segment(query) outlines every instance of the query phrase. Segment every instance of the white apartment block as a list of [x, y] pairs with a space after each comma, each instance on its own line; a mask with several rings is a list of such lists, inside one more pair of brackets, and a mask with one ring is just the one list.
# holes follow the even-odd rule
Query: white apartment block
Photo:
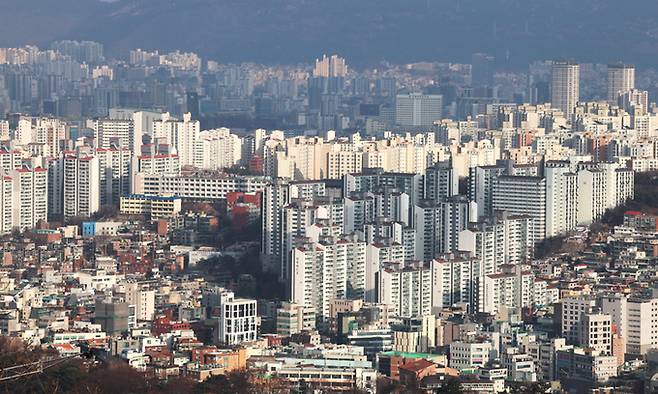
[[316, 311], [314, 307], [299, 305], [294, 303], [284, 302], [282, 306], [276, 310], [276, 330], [278, 335], [289, 336], [305, 331], [313, 331], [316, 327]]
[[577, 175], [571, 172], [569, 162], [547, 162], [545, 168], [544, 173], [546, 181], [546, 237], [552, 237], [570, 232], [575, 229], [577, 222], [577, 205], [578, 201], [577, 180]]
[[579, 345], [586, 348], [590, 348], [602, 355], [612, 355], [612, 337], [611, 316], [609, 315], [598, 312], [596, 313], [587, 313], [582, 315], [581, 318], [579, 333]]
[[155, 220], [163, 218], [169, 218], [181, 212], [182, 200], [179, 198], [171, 196], [151, 196], [130, 194], [121, 197], [119, 206], [121, 214], [130, 215], [147, 215], [151, 220]]
[[222, 300], [220, 307], [220, 315], [217, 324], [215, 343], [229, 345], [238, 345], [244, 342], [253, 341], [257, 339], [259, 322], [257, 312], [257, 300], [234, 298], [233, 294], [229, 291], [229, 296]]
[[224, 128], [209, 130], [200, 132], [195, 147], [194, 165], [198, 168], [213, 170], [218, 169], [229, 168], [240, 163], [242, 152], [242, 141], [237, 135], [231, 134], [229, 129]]
[[176, 175], [180, 174], [181, 169], [179, 157], [174, 154], [159, 154], [155, 153], [153, 154], [149, 154], [134, 156], [132, 160], [133, 171], [136, 173], [153, 174], [172, 174]]
[[501, 266], [505, 264], [518, 264], [526, 262], [532, 255], [534, 246], [533, 225], [533, 219], [527, 215], [509, 215], [505, 213], [499, 213], [489, 221], [475, 223], [459, 234], [458, 250], [470, 252], [480, 263], [484, 275], [498, 273]]
[[385, 264], [395, 264], [403, 265], [405, 261], [404, 245], [393, 242], [389, 242], [389, 238], [366, 246], [365, 293], [365, 300], [368, 302], [375, 302], [377, 297], [376, 288], [376, 273], [380, 271]]
[[117, 148], [113, 145], [110, 149], [102, 148], [96, 149], [96, 157], [98, 158], [99, 172], [99, 181], [100, 205], [116, 205], [122, 196], [128, 194], [131, 188], [131, 165], [132, 151], [128, 148]]
[[494, 315], [501, 311], [502, 307], [512, 310], [533, 306], [534, 302], [534, 283], [535, 279], [532, 272], [525, 270], [520, 266], [514, 266], [514, 268], [498, 273], [485, 275], [479, 290], [480, 303], [479, 310]]
[[113, 146], [123, 149], [127, 149], [133, 152], [133, 148], [138, 142], [141, 146], [141, 141], [135, 141], [134, 124], [133, 119], [99, 119], [91, 122], [91, 127], [94, 131], [94, 133], [96, 148], [105, 149], [109, 149]]
[[395, 263], [386, 265], [376, 273], [376, 290], [377, 298], [376, 302], [385, 304], [392, 305], [397, 316], [402, 317], [411, 317], [431, 315], [433, 303], [432, 302], [432, 271], [430, 266], [419, 262], [406, 262], [404, 266]]
[[262, 200], [262, 232], [261, 253], [264, 269], [270, 272], [279, 272], [281, 268], [282, 252], [283, 208], [289, 204], [293, 198], [309, 200], [325, 195], [325, 184], [322, 182], [296, 182], [292, 183], [281, 179], [276, 179], [272, 183], [268, 183], [263, 187]]
[[11, 232], [13, 227], [13, 204], [14, 200], [13, 195], [13, 182], [11, 177], [0, 174], [0, 234], [7, 234]]
[[10, 131], [9, 122], [6, 120], [1, 120], [0, 123], [0, 140], [9, 140], [10, 138]]
[[[58, 172], [54, 174], [54, 179], [62, 182], [57, 184], [51, 183], [54, 187], [53, 193], [61, 194], [61, 201], [63, 208], [62, 212], [64, 216], [68, 218], [78, 216], [83, 216], [87, 217], [98, 211], [100, 204], [100, 176], [99, 161], [97, 157], [80, 152], [76, 153], [69, 152], [64, 155], [55, 166], [52, 172]], [[59, 200], [58, 196], [55, 200]]]
[[156, 141], [167, 143], [175, 149], [180, 161], [182, 167], [195, 165], [195, 150], [199, 141], [200, 125], [199, 121], [192, 121], [190, 113], [184, 115], [184, 119], [180, 121], [173, 118], [168, 114], [163, 114], [161, 119], [153, 121], [153, 132], [152, 136]]
[[125, 284], [125, 299], [128, 304], [135, 306], [135, 311], [136, 319], [142, 321], [149, 321], [153, 320], [155, 312], [155, 290], [149, 289], [147, 285], [136, 282], [129, 282]]
[[256, 176], [237, 176], [221, 174], [205, 173], [197, 173], [189, 175], [155, 174], [142, 174], [143, 178], [141, 184], [135, 185], [134, 191], [136, 194], [157, 195], [174, 195], [183, 198], [206, 200], [217, 200], [226, 198], [227, 193], [232, 192], [246, 192], [251, 193], [263, 190], [269, 182], [268, 178]]
[[332, 300], [346, 298], [362, 298], [365, 284], [365, 243], [347, 239], [337, 239], [333, 237], [326, 237], [317, 242], [312, 242], [297, 246], [292, 250], [291, 289], [291, 300], [296, 304], [315, 308], [320, 316], [327, 318]]
[[419, 260], [415, 254], [416, 250], [415, 246], [416, 240], [416, 229], [405, 225], [404, 223], [394, 221], [381, 217], [368, 223], [363, 226], [363, 232], [365, 241], [369, 244], [380, 242], [387, 244], [401, 244], [403, 247], [404, 261], [413, 260]]
[[612, 323], [617, 326], [619, 335], [624, 339], [626, 349], [625, 353], [632, 355], [645, 355], [650, 349], [658, 349], [658, 299], [656, 290], [653, 290], [653, 295], [649, 297], [626, 297], [618, 295], [610, 296], [604, 296], [600, 298], [602, 312], [611, 315]]
[[566, 338], [569, 343], [576, 344], [580, 341], [580, 332], [582, 317], [586, 314], [592, 313], [596, 305], [596, 300], [592, 298], [582, 297], [566, 297], [561, 300], [561, 313], [560, 317], [561, 327], [561, 335]]
[[497, 177], [508, 172], [508, 167], [500, 165], [492, 166], [473, 167], [469, 168], [469, 199], [477, 204], [477, 217], [487, 217], [493, 215], [493, 196], [494, 184]]
[[491, 358], [494, 351], [494, 347], [490, 342], [474, 343], [469, 342], [455, 341], [450, 344], [450, 355], [449, 366], [460, 371], [481, 368], [487, 364]]
[[546, 236], [546, 178], [531, 176], [499, 176], [494, 184], [493, 200], [492, 207], [494, 211], [502, 211], [518, 215], [528, 215], [533, 219], [532, 226], [533, 241], [544, 239]]
[[363, 153], [349, 150], [340, 150], [340, 146], [334, 144], [332, 151], [328, 152], [327, 157], [327, 175], [329, 179], [341, 179], [344, 175], [352, 173], [358, 173], [362, 171], [363, 167]]
[[449, 197], [459, 194], [459, 177], [456, 169], [452, 167], [451, 162], [441, 162], [443, 163], [438, 163], [431, 167], [427, 168], [425, 175], [425, 198], [432, 200], [438, 203]]
[[22, 162], [21, 151], [17, 150], [7, 150], [0, 148], [0, 170], [4, 170], [9, 171], [20, 168], [22, 166]]
[[482, 268], [479, 261], [468, 256], [468, 254], [460, 255], [447, 254], [431, 261], [432, 282], [432, 306], [439, 309], [460, 304], [468, 306], [471, 311], [477, 307], [478, 299], [478, 284], [482, 277]]
[[27, 146], [31, 144], [38, 144], [44, 147], [43, 155], [49, 157], [57, 157], [61, 150], [61, 142], [65, 139], [67, 126], [66, 123], [58, 119], [39, 117], [20, 117], [17, 129], [15, 133], [15, 142], [20, 145]]
[[281, 281], [285, 283], [290, 283], [292, 271], [290, 253], [299, 241], [311, 235], [306, 232], [318, 221], [322, 221], [321, 226], [331, 231], [330, 234], [323, 234], [337, 237], [341, 235], [343, 226], [343, 218], [344, 214], [341, 200], [328, 197], [322, 197], [310, 201], [298, 199], [292, 200], [289, 204], [282, 208], [281, 227], [281, 255], [280, 268], [279, 272]]
[[10, 172], [13, 185], [12, 198], [13, 196], [13, 211], [12, 226], [22, 231], [28, 229], [34, 228], [40, 220], [47, 221], [48, 215], [48, 173], [46, 169], [40, 168], [30, 169], [22, 168]]

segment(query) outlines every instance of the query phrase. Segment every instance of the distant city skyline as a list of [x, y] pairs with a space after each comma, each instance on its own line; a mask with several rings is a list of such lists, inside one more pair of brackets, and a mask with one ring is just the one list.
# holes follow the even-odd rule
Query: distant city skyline
[[[115, 56], [135, 46], [169, 51], [183, 48], [223, 62], [296, 63], [317, 57], [319, 53], [339, 53], [357, 67], [372, 66], [384, 60], [400, 63], [423, 61], [444, 61], [467, 62], [473, 53], [483, 52], [495, 56], [497, 65], [519, 70], [532, 60], [560, 58], [608, 64], [622, 60], [641, 66], [653, 66], [658, 52], [657, 20], [658, 4], [650, 0], [636, 0], [633, 7], [621, 8], [612, 0], [584, 0], [576, 2], [546, 0], [515, 6], [508, 0], [479, 1], [425, 0], [408, 0], [402, 13], [397, 2], [365, 0], [356, 3], [343, 0], [333, 2], [280, 0], [258, 5], [263, 13], [252, 13], [254, 5], [249, 0], [234, 5], [226, 1], [195, 0], [191, 2], [172, 2], [165, 8], [156, 0], [102, 2], [66, 0], [55, 4], [39, 3], [42, 11], [37, 15], [31, 14], [24, 0], [7, 0], [4, 7], [12, 7], [14, 13], [0, 13], [0, 46], [18, 46], [32, 43], [43, 46], [52, 40], [83, 39], [104, 42], [108, 54]], [[600, 24], [600, 20], [616, 20], [620, 23]]]

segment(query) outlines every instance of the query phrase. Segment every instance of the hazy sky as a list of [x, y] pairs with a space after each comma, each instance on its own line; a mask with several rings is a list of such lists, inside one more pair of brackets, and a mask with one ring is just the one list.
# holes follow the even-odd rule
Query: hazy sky
[[34, 43], [42, 45], [56, 39], [90, 39], [104, 42], [109, 53], [123, 53], [133, 47], [192, 50], [221, 61], [254, 61], [284, 63], [307, 61], [324, 52], [339, 52], [356, 64], [373, 64], [385, 59], [400, 62], [424, 60], [467, 61], [473, 52], [485, 51], [496, 55], [499, 63], [522, 67], [530, 60], [560, 57], [567, 57], [582, 61], [608, 62], [622, 60], [652, 67], [658, 59], [658, 0], [460, 0], [118, 0], [110, 3], [97, 0], [2, 0], [0, 7], [0, 46]]

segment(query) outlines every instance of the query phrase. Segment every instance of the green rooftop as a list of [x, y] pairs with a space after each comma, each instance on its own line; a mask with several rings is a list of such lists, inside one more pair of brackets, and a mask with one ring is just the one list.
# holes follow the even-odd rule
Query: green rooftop
[[382, 355], [392, 357], [398, 356], [400, 357], [412, 359], [432, 359], [442, 357], [444, 356], [439, 354], [419, 353], [411, 353], [396, 351], [389, 351], [381, 353]]

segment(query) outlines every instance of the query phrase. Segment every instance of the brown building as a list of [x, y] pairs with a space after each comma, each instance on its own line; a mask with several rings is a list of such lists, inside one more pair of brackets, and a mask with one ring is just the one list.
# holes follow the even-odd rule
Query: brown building
[[240, 370], [246, 368], [246, 351], [244, 348], [228, 349], [218, 349], [214, 347], [206, 347], [192, 350], [192, 358], [193, 362], [187, 365], [184, 372], [187, 377], [199, 381], [203, 381], [213, 376], [223, 375], [229, 372]]
[[437, 374], [438, 370], [436, 364], [430, 361], [423, 359], [417, 359], [406, 362], [398, 367], [400, 382], [405, 385], [413, 387], [418, 387], [423, 378]]

